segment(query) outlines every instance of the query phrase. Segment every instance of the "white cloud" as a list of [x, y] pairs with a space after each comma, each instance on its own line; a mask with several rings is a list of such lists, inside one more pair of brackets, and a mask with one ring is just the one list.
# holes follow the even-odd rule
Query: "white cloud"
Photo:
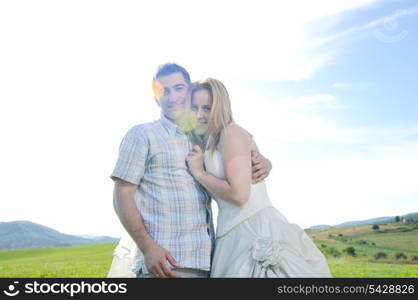
[[3, 66], [8, 71], [7, 82], [13, 82], [17, 79], [29, 79], [40, 74], [49, 83], [56, 84], [58, 80], [71, 80], [75, 84], [107, 80], [119, 84], [126, 82], [148, 83], [149, 77], [159, 63], [174, 60], [183, 64], [191, 70], [195, 79], [209, 75], [221, 78], [233, 78], [240, 77], [262, 79], [300, 79], [309, 77], [332, 58], [330, 53], [311, 53], [315, 40], [302, 29], [304, 25], [329, 15], [361, 7], [377, 2], [372, 0], [342, 1], [321, 0], [316, 2], [304, 1], [281, 2], [275, 1], [241, 1], [239, 5], [234, 2], [216, 0], [201, 8], [195, 1], [150, 1], [146, 2], [128, 1], [123, 3], [108, 1], [73, 1], [69, 4], [52, 1], [25, 2], [26, 10], [11, 2], [3, 3], [0, 15], [0, 35], [6, 47], [2, 47]]
[[287, 99], [278, 103], [278, 110], [284, 113], [290, 111], [296, 112], [297, 110], [302, 111], [304, 110], [321, 109], [321, 110], [326, 109], [336, 110], [349, 108], [345, 105], [339, 103], [334, 95], [325, 93], [317, 94], [294, 99]]
[[236, 121], [246, 127], [257, 137], [267, 137], [282, 141], [338, 141], [343, 143], [349, 142], [358, 135], [358, 129], [352, 129], [340, 127], [332, 121], [325, 118], [321, 112], [324, 109], [340, 109], [344, 106], [338, 102], [333, 94], [319, 94], [306, 96], [294, 99], [266, 99], [257, 94], [246, 91], [241, 91], [233, 89], [231, 92], [232, 104]]

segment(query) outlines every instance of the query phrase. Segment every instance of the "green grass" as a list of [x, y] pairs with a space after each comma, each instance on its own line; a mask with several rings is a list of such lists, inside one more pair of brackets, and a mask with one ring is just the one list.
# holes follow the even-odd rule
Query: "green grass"
[[[418, 224], [407, 224], [395, 223], [387, 225], [381, 225], [378, 231], [372, 229], [371, 226], [357, 226], [341, 228], [335, 228], [319, 230], [308, 230], [307, 232], [321, 250], [327, 252], [325, 248], [334, 248], [341, 252], [348, 247], [353, 247], [356, 249], [357, 257], [353, 258], [355, 261], [372, 262], [400, 263], [405, 264], [418, 264], [418, 260], [413, 258], [418, 256]], [[384, 252], [389, 256], [383, 261], [376, 261], [374, 255], [378, 252]], [[404, 253], [408, 258], [405, 260], [396, 260], [395, 255], [400, 252]]]
[[414, 230], [416, 231], [407, 232], [400, 234], [398, 232], [388, 233], [372, 233], [364, 235], [364, 239], [373, 242], [382, 247], [391, 248], [396, 244], [396, 248], [401, 249], [405, 251], [410, 250], [415, 250], [416, 253], [418, 253], [417, 248], [418, 250], [418, 230]]
[[[334, 228], [321, 230], [307, 231], [315, 243], [326, 256], [332, 273], [334, 277], [350, 277], [354, 278], [367, 277], [411, 277], [418, 278], [418, 260], [414, 260], [414, 256], [418, 256], [418, 224], [407, 225], [396, 223], [394, 224], [380, 226], [381, 233], [371, 229], [371, 226], [356, 226], [344, 228]], [[113, 251], [117, 243], [106, 244], [71, 247], [36, 249], [12, 250], [0, 250], [0, 277], [69, 277], [78, 278], [95, 277], [102, 278], [106, 277], [111, 264]], [[350, 246], [354, 247], [358, 256], [352, 257], [342, 251]], [[377, 260], [373, 257], [378, 251], [387, 253], [387, 258]], [[400, 252], [404, 253], [408, 259], [397, 260], [395, 254]], [[337, 258], [330, 254], [331, 247], [338, 251], [342, 254]]]
[[[380, 225], [380, 230], [373, 230], [371, 225], [337, 228], [333, 228], [318, 230], [307, 230], [307, 233], [326, 256], [333, 276], [338, 277], [353, 277], [357, 278], [366, 277], [409, 277], [418, 278], [418, 260], [413, 258], [418, 256], [418, 223], [409, 224], [394, 223], [387, 225]], [[354, 258], [343, 251], [349, 247], [354, 247], [356, 255]], [[376, 259], [374, 255], [380, 252], [387, 253], [387, 257], [383, 259]], [[402, 253], [406, 255], [408, 259], [396, 259], [396, 253]], [[333, 249], [341, 253], [337, 258], [329, 249]]]
[[329, 266], [334, 277], [342, 278], [371, 278], [375, 277], [388, 278], [406, 278], [404, 277], [413, 278], [418, 278], [418, 265], [389, 264], [385, 263], [362, 262], [358, 262], [348, 261], [343, 259], [339, 260], [335, 260], [329, 259], [328, 262]]
[[116, 243], [104, 244], [84, 246], [36, 249], [12, 250], [4, 250], [0, 251], [0, 277], [62, 277], [69, 278], [106, 277], [111, 263], [113, 250], [116, 246]]

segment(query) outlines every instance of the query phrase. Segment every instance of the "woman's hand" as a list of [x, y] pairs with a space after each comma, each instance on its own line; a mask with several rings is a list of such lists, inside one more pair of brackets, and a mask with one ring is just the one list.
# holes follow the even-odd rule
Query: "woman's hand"
[[251, 151], [252, 157], [251, 155], [252, 161], [252, 184], [255, 184], [265, 179], [269, 174], [272, 168], [271, 162], [261, 154], [259, 152], [255, 151]]
[[186, 159], [188, 167], [193, 175], [193, 176], [198, 177], [198, 175], [204, 172], [204, 156], [203, 152], [199, 146], [195, 145], [189, 153]]

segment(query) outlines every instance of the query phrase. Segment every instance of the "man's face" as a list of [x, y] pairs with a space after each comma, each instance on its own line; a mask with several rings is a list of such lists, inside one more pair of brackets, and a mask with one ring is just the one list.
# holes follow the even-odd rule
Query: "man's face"
[[158, 100], [157, 98], [157, 102], [161, 107], [162, 111], [166, 118], [170, 119], [171, 121], [176, 122], [177, 117], [183, 112], [185, 108], [188, 108], [189, 101], [188, 100], [188, 90], [189, 86], [185, 80], [183, 75], [180, 71], [169, 75], [158, 77], [157, 80], [161, 85], [164, 90], [163, 94]]

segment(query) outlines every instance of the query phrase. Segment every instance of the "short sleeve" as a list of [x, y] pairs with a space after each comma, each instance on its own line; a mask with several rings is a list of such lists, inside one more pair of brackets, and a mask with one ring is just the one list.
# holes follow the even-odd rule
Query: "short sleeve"
[[114, 180], [118, 178], [133, 184], [139, 185], [142, 178], [144, 174], [146, 160], [147, 160], [149, 145], [147, 140], [143, 134], [137, 129], [133, 128], [125, 135], [120, 145], [118, 159], [116, 163], [115, 167], [110, 177]]

